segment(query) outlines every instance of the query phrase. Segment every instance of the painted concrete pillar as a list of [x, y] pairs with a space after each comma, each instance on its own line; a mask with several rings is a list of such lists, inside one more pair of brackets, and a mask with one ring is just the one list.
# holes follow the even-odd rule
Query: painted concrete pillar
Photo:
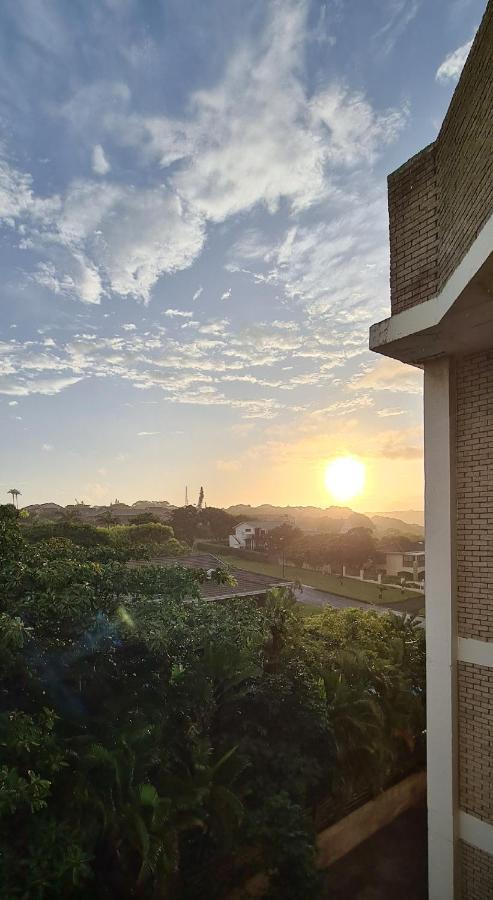
[[425, 461], [425, 514], [427, 565], [427, 594], [426, 617], [427, 647], [427, 743], [429, 866], [429, 900], [453, 900], [457, 899], [458, 795], [457, 701], [456, 669], [457, 649], [455, 564], [455, 408], [453, 366], [447, 357], [425, 363], [424, 390]]

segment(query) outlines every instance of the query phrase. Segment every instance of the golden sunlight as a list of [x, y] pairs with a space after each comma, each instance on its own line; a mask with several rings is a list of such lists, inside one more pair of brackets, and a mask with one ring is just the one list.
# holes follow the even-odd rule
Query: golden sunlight
[[347, 456], [336, 458], [327, 464], [325, 471], [325, 484], [328, 491], [332, 494], [334, 498], [340, 501], [346, 501], [362, 493], [365, 485], [365, 465], [355, 457]]

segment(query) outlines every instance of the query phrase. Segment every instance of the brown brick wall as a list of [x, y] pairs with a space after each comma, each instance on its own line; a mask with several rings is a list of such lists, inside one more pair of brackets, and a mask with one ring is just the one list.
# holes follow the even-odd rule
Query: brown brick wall
[[493, 825], [493, 668], [459, 662], [458, 667], [459, 741], [459, 802], [461, 809]]
[[432, 144], [388, 178], [389, 202], [391, 295], [393, 300], [392, 313], [396, 312], [427, 299], [436, 293], [438, 280], [437, 259], [438, 249], [437, 198], [434, 144]]
[[461, 840], [460, 845], [461, 877], [461, 900], [491, 900], [493, 896], [493, 856]]
[[389, 210], [391, 245], [391, 301], [392, 315], [429, 299], [440, 291], [467, 251], [484, 224], [493, 213], [493, 0], [489, 0], [482, 23], [436, 142], [412, 159], [389, 177]]
[[457, 601], [458, 629], [460, 636], [493, 642], [493, 352], [483, 352], [456, 360], [456, 483], [457, 505]]

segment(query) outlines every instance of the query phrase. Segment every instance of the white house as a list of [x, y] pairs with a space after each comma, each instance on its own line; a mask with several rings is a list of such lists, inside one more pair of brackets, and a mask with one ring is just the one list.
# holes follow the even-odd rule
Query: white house
[[294, 519], [289, 516], [286, 516], [276, 519], [254, 520], [241, 522], [233, 529], [233, 533], [229, 535], [229, 546], [234, 549], [243, 550], [256, 550], [265, 548], [265, 539], [268, 532], [282, 525], [294, 525]]
[[386, 574], [390, 576], [397, 576], [402, 573], [406, 573], [415, 581], [421, 580], [424, 576], [425, 572], [425, 550], [417, 550], [415, 551], [385, 551], [385, 564]]

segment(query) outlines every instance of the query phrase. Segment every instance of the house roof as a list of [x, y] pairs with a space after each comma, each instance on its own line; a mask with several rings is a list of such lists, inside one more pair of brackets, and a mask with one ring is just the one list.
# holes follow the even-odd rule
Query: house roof
[[276, 519], [265, 519], [245, 520], [237, 524], [234, 528], [234, 531], [243, 526], [254, 527], [268, 527], [273, 529], [281, 525], [288, 524], [292, 524], [287, 517], [283, 517]]
[[219, 568], [227, 569], [232, 574], [236, 581], [236, 585], [218, 584], [213, 581], [207, 581], [200, 585], [200, 595], [202, 599], [213, 600], [229, 599], [234, 597], [249, 596], [262, 596], [274, 587], [291, 587], [294, 583], [287, 580], [245, 570], [233, 567], [226, 567], [223, 561], [213, 554], [203, 553], [196, 553], [183, 556], [171, 557], [163, 557], [152, 559], [146, 564], [169, 566], [180, 566], [192, 569], [215, 570]]

